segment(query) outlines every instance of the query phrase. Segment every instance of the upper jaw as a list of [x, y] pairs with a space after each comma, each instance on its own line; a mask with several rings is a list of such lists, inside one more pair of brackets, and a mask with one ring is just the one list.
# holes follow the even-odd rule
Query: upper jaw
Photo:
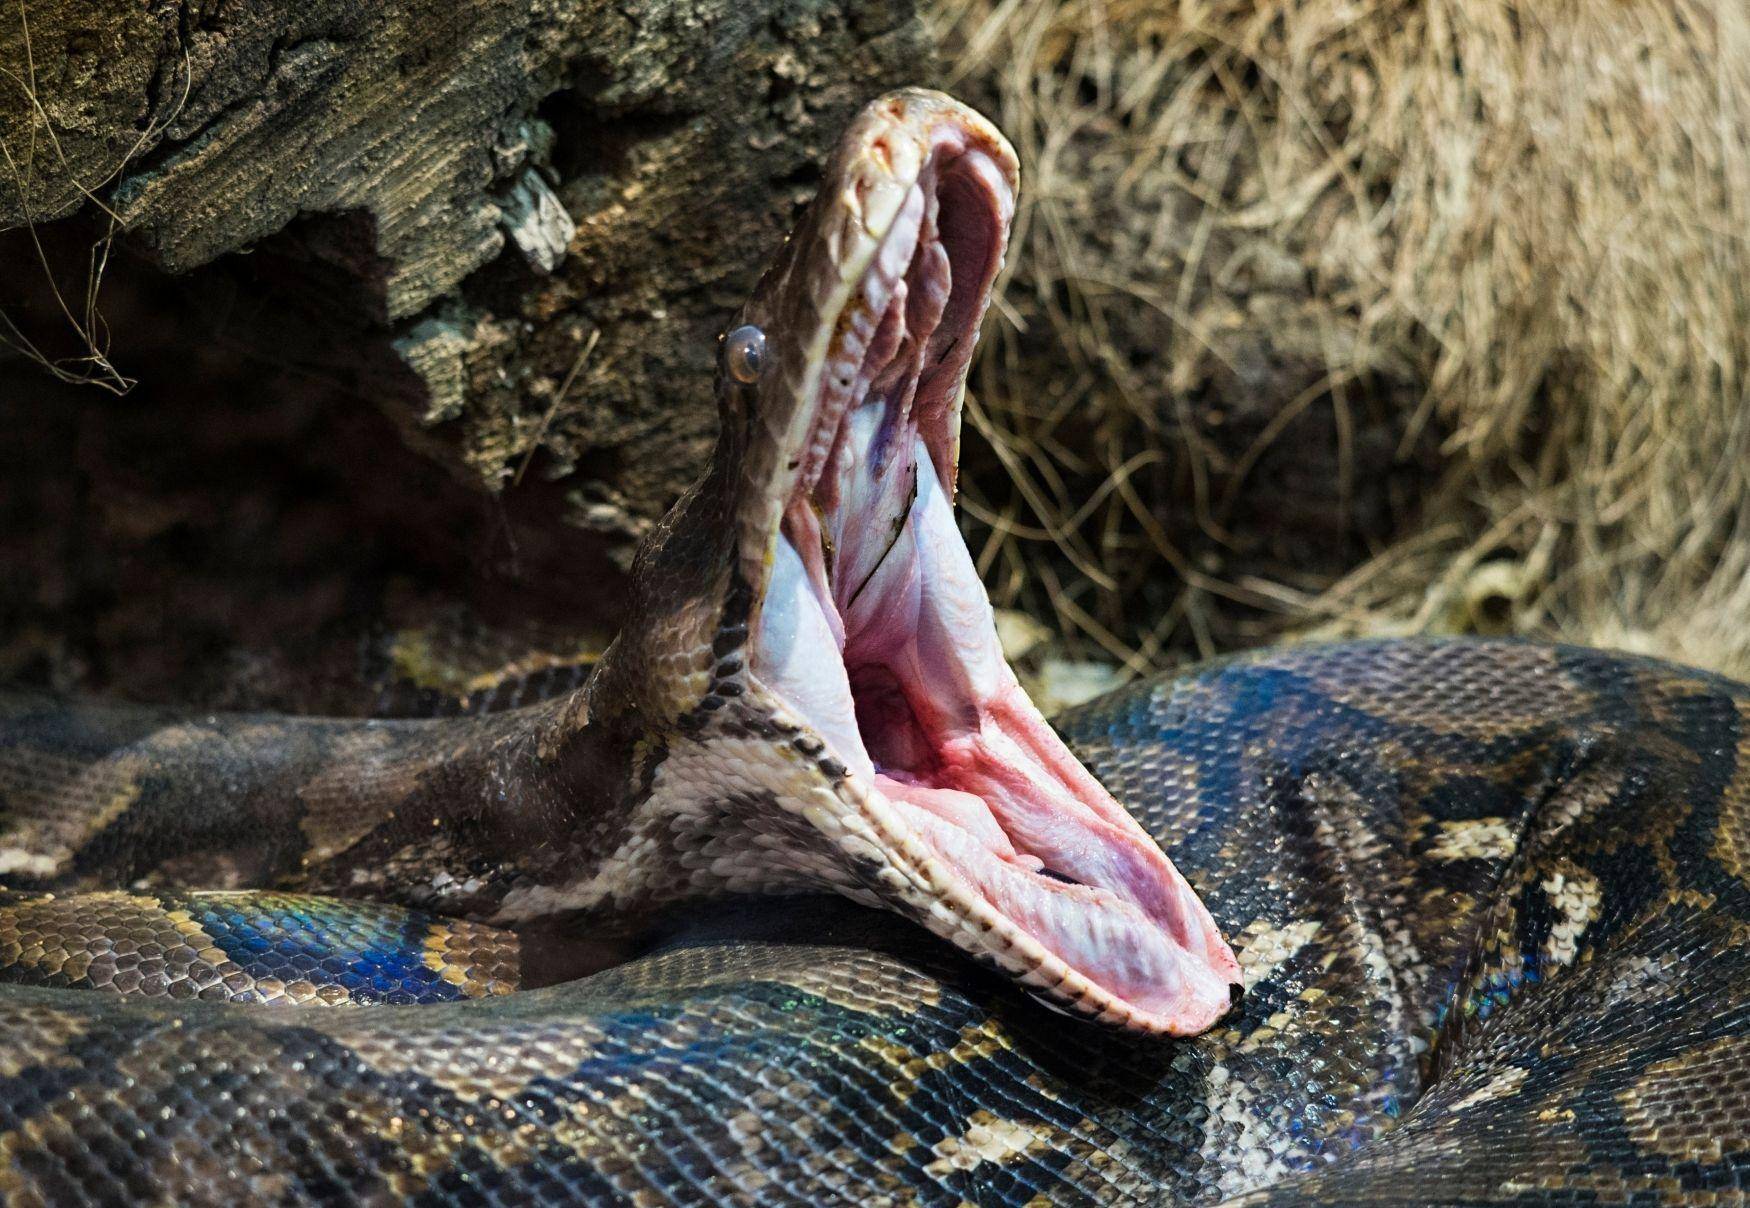
[[845, 380], [862, 360], [870, 337], [868, 290], [908, 261], [921, 196], [946, 171], [961, 189], [972, 184], [984, 192], [966, 212], [980, 215], [974, 227], [987, 244], [982, 271], [964, 273], [952, 304], [971, 303], [972, 313], [950, 310], [942, 330], [965, 331], [969, 338], [938, 360], [924, 398], [935, 404], [919, 425], [941, 480], [952, 490], [957, 464], [961, 390], [979, 323], [1003, 261], [1018, 185], [1018, 159], [1005, 137], [982, 116], [942, 93], [910, 88], [884, 96], [866, 107], [843, 136], [824, 173], [825, 182], [743, 312], [742, 321], [764, 329], [774, 354], [767, 380], [761, 383], [740, 461], [738, 502], [735, 509], [741, 577], [759, 599], [770, 571], [785, 510], [798, 493], [813, 490], [849, 403], [863, 383]]
[[799, 405], [765, 412], [770, 447], [785, 452], [765, 465], [778, 500], [761, 515], [750, 674], [783, 714], [812, 730], [828, 747], [838, 808], [808, 815], [864, 886], [891, 906], [1009, 973], [1057, 1005], [1138, 1031], [1187, 1034], [1206, 1028], [1229, 1009], [1239, 969], [1203, 905], [1151, 839], [1077, 762], [1021, 692], [998, 647], [988, 603], [951, 514], [963, 378], [1007, 239], [1017, 181], [1013, 153], [985, 121], [939, 94], [903, 93], [867, 109], [827, 173], [828, 184], [775, 277], [782, 289], [750, 307], [750, 319], [813, 307], [816, 337], [779, 357], [800, 380], [783, 384]]

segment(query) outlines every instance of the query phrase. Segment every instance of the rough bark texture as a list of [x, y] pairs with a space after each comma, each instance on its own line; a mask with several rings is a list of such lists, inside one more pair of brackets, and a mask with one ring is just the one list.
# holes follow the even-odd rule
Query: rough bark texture
[[[52, 220], [102, 202], [116, 213], [129, 245], [173, 273], [194, 269], [302, 223], [302, 251], [350, 277], [358, 310], [397, 329], [396, 349], [424, 382], [421, 423], [462, 422], [459, 456], [495, 488], [537, 447], [553, 454], [547, 473], [570, 475], [591, 452], [609, 458], [581, 514], [624, 536], [658, 512], [698, 453], [710, 420], [698, 382], [715, 328], [732, 307], [845, 116], [875, 91], [914, 76], [929, 60], [908, 2], [861, 0], [849, 4], [647, 0], [621, 4], [404, 0], [394, 3], [88, 4], [34, 0], [0, 27], [0, 59], [14, 74], [0, 101], [11, 171], [0, 176], [0, 227]], [[309, 223], [310, 215], [349, 215], [343, 224]]]
[[43, 221], [71, 213], [94, 191], [108, 201], [135, 241], [171, 271], [186, 271], [276, 233], [300, 213], [368, 213], [382, 274], [375, 284], [384, 317], [398, 319], [416, 312], [499, 253], [504, 219], [491, 190], [529, 158], [519, 130], [535, 103], [556, 85], [572, 20], [560, 20], [561, 8], [516, 3], [368, 5], [341, 1], [303, 5], [156, 4], [26, 4], [4, 32], [0, 55], [22, 71], [4, 112], [8, 131], [27, 133], [20, 174], [0, 183], [0, 222]]
[[[853, 111], [886, 87], [930, 80], [933, 59], [909, 0], [554, 0], [182, 3], [28, 1], [0, 15], [0, 336], [57, 363], [64, 376], [137, 380], [123, 399], [53, 380], [27, 357], [0, 355], [0, 419], [23, 437], [7, 460], [11, 513], [0, 549], [0, 672], [161, 697], [220, 693], [211, 664], [290, 626], [310, 629], [343, 613], [395, 620], [389, 597], [491, 613], [481, 597], [515, 597], [514, 618], [564, 616], [572, 630], [613, 623], [613, 584], [636, 538], [698, 471], [715, 428], [709, 385], [716, 338], [816, 180], [817, 165]], [[204, 644], [187, 638], [191, 595], [214, 630]]]

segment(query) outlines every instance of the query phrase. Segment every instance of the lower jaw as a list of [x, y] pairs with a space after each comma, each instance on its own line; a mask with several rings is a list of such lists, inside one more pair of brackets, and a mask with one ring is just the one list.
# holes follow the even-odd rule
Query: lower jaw
[[[858, 596], [843, 609], [819, 578], [785, 580], [782, 588], [810, 595], [791, 606], [819, 611], [811, 671], [836, 673], [826, 724], [812, 717], [866, 799], [894, 875], [877, 886], [903, 912], [1073, 1009], [1143, 1031], [1199, 1031], [1226, 1010], [1237, 970], [1194, 895], [1150, 840], [1074, 760], [1022, 693], [998, 650], [988, 604], [926, 456], [920, 456], [916, 495], [906, 521]], [[865, 529], [885, 528], [880, 516], [859, 516]]]
[[[1007, 976], [1044, 1006], [1128, 1031], [1159, 1035], [1193, 1035], [1215, 1024], [1237, 1001], [1238, 968], [1230, 959], [1226, 969], [1163, 940], [1159, 928], [1132, 915], [1135, 928], [1120, 925], [1103, 929], [1115, 951], [1133, 960], [1128, 970], [1095, 969], [1089, 961], [1065, 954], [1063, 945], [1024, 910], [1014, 910], [1013, 894], [1004, 892], [1004, 880], [1025, 897], [1036, 874], [983, 859], [955, 860], [956, 839], [894, 800], [870, 802], [866, 814], [889, 859], [884, 869], [865, 882], [879, 901]], [[1152, 935], [1154, 958], [1171, 963], [1168, 968], [1140, 969], [1134, 964], [1138, 949], [1149, 948]]]
[[[1048, 771], [1008, 735], [999, 735], [963, 765], [987, 765], [934, 786], [877, 774], [875, 788], [898, 820], [914, 833], [940, 869], [942, 900], [977, 924], [984, 947], [1014, 954], [1016, 967], [1039, 971], [1046, 989], [1060, 988], [1058, 997], [1081, 1004], [1079, 1009], [1149, 1030], [1196, 1031], [1214, 1021], [1227, 1007], [1233, 971], [1208, 950], [1207, 917], [1189, 889], [1146, 838], [1128, 836], [1098, 819], [1067, 820], [1084, 807], [1063, 800], [1059, 817], [1033, 803], [1019, 814], [990, 802], [1016, 799], [1013, 790], [994, 783], [997, 776], [1030, 781], [1041, 798], [1065, 795]], [[1093, 830], [1108, 833], [1108, 846], [1091, 854], [1078, 848]]]

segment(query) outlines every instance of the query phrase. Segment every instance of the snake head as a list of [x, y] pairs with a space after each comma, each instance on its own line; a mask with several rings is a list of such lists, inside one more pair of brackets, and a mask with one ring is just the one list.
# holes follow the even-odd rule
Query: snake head
[[[647, 668], [675, 649], [652, 710], [675, 717], [675, 736], [655, 774], [654, 799], [718, 799], [709, 833], [686, 836], [678, 811], [663, 834], [685, 866], [717, 888], [768, 889], [820, 883], [909, 917], [1064, 1009], [1146, 1033], [1193, 1034], [1229, 1010], [1240, 975], [1234, 957], [1199, 899], [1157, 844], [1077, 761], [1020, 688], [998, 645], [991, 608], [952, 514], [965, 374], [1006, 250], [1019, 178], [1014, 150], [986, 119], [942, 94], [906, 90], [875, 100], [851, 125], [826, 169], [821, 190], [722, 343], [718, 379], [723, 431], [710, 474], [652, 542], [637, 575], [644, 598]], [[686, 573], [710, 577], [689, 593], [672, 589]]]

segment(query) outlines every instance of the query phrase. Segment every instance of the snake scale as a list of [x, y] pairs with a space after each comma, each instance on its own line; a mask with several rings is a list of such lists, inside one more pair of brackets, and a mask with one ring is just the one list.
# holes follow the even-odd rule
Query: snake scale
[[[937, 94], [905, 92], [876, 101], [846, 133], [817, 200], [725, 340], [718, 372], [724, 431], [709, 471], [641, 551], [627, 628], [580, 691], [512, 713], [421, 722], [215, 716], [14, 694], [0, 714], [0, 1192], [8, 1203], [1367, 1203], [1739, 1203], [1750, 1183], [1750, 687], [1652, 660], [1522, 642], [1405, 640], [1294, 648], [1209, 664], [1078, 707], [1047, 730], [994, 650], [988, 609], [948, 515], [965, 369], [1006, 238], [1015, 178], [1012, 151], [978, 115]], [[638, 931], [631, 959], [581, 975], [576, 950]]]

